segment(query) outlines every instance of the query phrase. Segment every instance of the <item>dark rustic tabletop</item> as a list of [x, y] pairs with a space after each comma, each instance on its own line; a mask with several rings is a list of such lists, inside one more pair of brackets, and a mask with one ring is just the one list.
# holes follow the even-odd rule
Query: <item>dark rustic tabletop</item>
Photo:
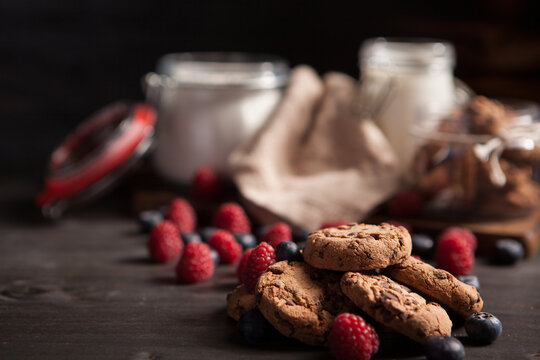
[[[73, 213], [54, 224], [41, 221], [32, 213], [30, 201], [35, 189], [32, 183], [12, 179], [0, 181], [0, 359], [126, 359], [130, 360], [157, 359], [316, 359], [331, 358], [327, 350], [288, 342], [256, 349], [245, 345], [236, 330], [234, 322], [227, 317], [225, 310], [225, 294], [235, 287], [236, 281], [233, 267], [221, 266], [211, 280], [195, 285], [183, 286], [175, 283], [173, 265], [154, 265], [147, 260], [146, 236], [138, 233], [138, 225], [115, 205], [103, 202], [86, 210]], [[464, 340], [468, 359], [540, 359], [540, 257], [536, 256], [513, 267], [498, 267], [478, 261], [474, 273], [479, 276], [486, 310], [499, 317], [504, 327], [503, 336], [490, 346], [475, 346]], [[421, 348], [404, 347], [395, 340], [383, 340], [381, 353], [375, 358], [400, 358], [423, 359]], [[463, 328], [457, 330], [456, 336], [464, 336]]]

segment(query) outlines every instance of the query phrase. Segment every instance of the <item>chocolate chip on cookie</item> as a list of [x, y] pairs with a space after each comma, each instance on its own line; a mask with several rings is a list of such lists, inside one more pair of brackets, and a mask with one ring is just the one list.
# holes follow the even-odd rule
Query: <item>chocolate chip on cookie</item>
[[376, 269], [399, 263], [411, 254], [412, 245], [409, 233], [404, 227], [384, 223], [380, 225], [358, 224], [354, 223], [337, 227], [324, 229], [311, 233], [307, 239], [303, 254], [305, 261], [311, 265], [318, 268], [341, 271], [355, 271]]

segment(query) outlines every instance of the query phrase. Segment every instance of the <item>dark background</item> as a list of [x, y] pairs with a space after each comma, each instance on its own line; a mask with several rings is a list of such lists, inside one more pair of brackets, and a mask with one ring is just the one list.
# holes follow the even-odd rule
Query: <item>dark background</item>
[[303, 63], [310, 64], [322, 73], [331, 70], [339, 70], [358, 77], [357, 54], [359, 46], [364, 39], [376, 36], [416, 36], [448, 39], [456, 45], [458, 57], [457, 75], [479, 93], [494, 96], [518, 97], [540, 101], [540, 2], [531, 0], [432, 1], [428, 2], [391, 0], [342, 2], [338, 1], [224, 1], [157, 1], [141, 0], [123, 1], [101, 0], [73, 1], [0, 1], [0, 131], [4, 139], [0, 143], [0, 155], [2, 175], [13, 175], [23, 173], [42, 174], [48, 154], [67, 132], [85, 117], [106, 104], [119, 99], [141, 99], [140, 78], [154, 68], [157, 58], [164, 53], [188, 51], [243, 51], [273, 53], [286, 57], [292, 65]]

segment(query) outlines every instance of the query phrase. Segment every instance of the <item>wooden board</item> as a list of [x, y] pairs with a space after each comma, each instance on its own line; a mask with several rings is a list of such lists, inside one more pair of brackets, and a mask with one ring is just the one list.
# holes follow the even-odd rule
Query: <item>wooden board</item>
[[[458, 226], [467, 228], [474, 232], [478, 239], [478, 253], [481, 255], [488, 255], [492, 252], [494, 243], [501, 238], [511, 238], [519, 241], [523, 244], [526, 253], [526, 257], [530, 257], [536, 254], [540, 246], [540, 209], [526, 217], [521, 218], [477, 221], [466, 222], [433, 220], [420, 218], [394, 218], [394, 220], [401, 221], [410, 224], [417, 231], [435, 234], [446, 228], [453, 226]], [[388, 218], [384, 216], [376, 215], [366, 221], [377, 223], [387, 220]]]

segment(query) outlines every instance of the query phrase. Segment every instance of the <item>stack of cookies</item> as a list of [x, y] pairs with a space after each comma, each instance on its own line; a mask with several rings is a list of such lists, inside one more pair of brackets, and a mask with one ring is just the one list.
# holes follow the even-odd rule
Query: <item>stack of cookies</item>
[[451, 335], [452, 323], [445, 308], [465, 317], [482, 310], [483, 302], [477, 290], [472, 286], [463, 283], [449, 273], [410, 256], [412, 248], [410, 235], [404, 227], [387, 224], [373, 225], [355, 223], [321, 230], [309, 234], [303, 252], [304, 262], [282, 261], [270, 266], [260, 277], [254, 293], [250, 293], [242, 284], [228, 295], [228, 314], [236, 320], [245, 312], [256, 306], [267, 320], [282, 334], [309, 344], [326, 345], [335, 315], [345, 312], [363, 313], [392, 329], [422, 344], [432, 336]]

